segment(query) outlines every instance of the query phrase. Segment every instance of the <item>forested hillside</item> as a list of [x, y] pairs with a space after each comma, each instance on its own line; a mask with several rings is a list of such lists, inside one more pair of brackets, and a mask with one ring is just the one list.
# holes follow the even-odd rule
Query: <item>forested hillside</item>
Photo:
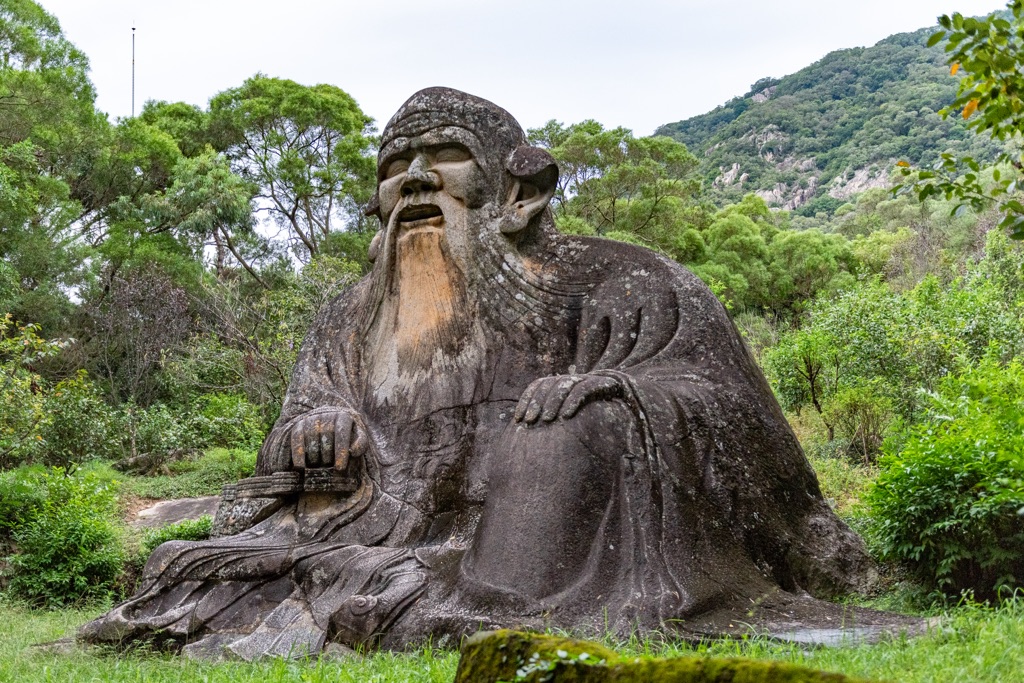
[[936, 112], [955, 98], [958, 78], [952, 77], [941, 46], [926, 47], [933, 28], [925, 28], [915, 32], [890, 36], [871, 47], [838, 50], [796, 73], [779, 78], [762, 78], [746, 93], [705, 114], [660, 127], [655, 134], [666, 135], [686, 144], [701, 160], [701, 174], [716, 196], [731, 200], [753, 191], [773, 205], [808, 216], [832, 211], [866, 188], [887, 186], [894, 163], [903, 159], [915, 165], [931, 166], [943, 152], [969, 154], [980, 160], [992, 160], [1002, 146], [972, 133], [959, 116], [943, 120]]

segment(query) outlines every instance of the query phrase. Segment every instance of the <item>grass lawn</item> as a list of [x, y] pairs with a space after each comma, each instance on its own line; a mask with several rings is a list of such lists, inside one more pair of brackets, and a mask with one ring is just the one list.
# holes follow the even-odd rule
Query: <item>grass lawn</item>
[[[203, 664], [141, 651], [124, 654], [90, 652], [62, 655], [30, 649], [32, 644], [62, 637], [98, 612], [69, 610], [44, 612], [0, 604], [0, 681], [91, 681], [272, 682], [285, 681], [357, 683], [451, 682], [457, 663], [457, 653], [426, 649], [408, 654], [380, 653], [344, 661], [288, 662], [277, 660], [259, 664], [229, 663]], [[974, 606], [958, 607], [947, 612], [942, 627], [933, 633], [910, 640], [898, 640], [873, 646], [807, 649], [760, 640], [720, 642], [695, 647], [638, 641], [617, 644], [617, 649], [631, 654], [667, 656], [739, 656], [787, 661], [817, 668], [899, 683], [954, 681], [1024, 682], [1024, 599], [995, 610]]]

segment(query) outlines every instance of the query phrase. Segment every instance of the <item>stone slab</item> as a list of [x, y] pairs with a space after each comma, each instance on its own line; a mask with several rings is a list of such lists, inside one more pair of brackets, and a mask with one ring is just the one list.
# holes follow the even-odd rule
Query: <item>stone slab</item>
[[205, 496], [203, 497], [178, 499], [162, 501], [137, 513], [131, 525], [141, 528], [157, 528], [187, 520], [195, 520], [205, 515], [215, 515], [220, 500], [220, 496]]

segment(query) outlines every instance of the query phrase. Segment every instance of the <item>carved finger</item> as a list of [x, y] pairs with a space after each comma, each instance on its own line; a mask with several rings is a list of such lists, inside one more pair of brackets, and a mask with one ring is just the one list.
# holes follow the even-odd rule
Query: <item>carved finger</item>
[[564, 401], [574, 387], [580, 382], [582, 378], [577, 376], [566, 376], [560, 378], [552, 389], [548, 394], [543, 406], [540, 418], [545, 422], [551, 422], [558, 416]]
[[320, 447], [320, 465], [324, 466], [331, 465], [337, 442], [337, 436], [332, 425], [328, 422], [321, 420], [318, 423], [318, 428]]
[[305, 436], [306, 460], [307, 467], [318, 467], [321, 463], [321, 449], [320, 434], [322, 426], [318, 417], [306, 419], [304, 432]]
[[532, 394], [530, 401], [522, 420], [528, 424], [534, 424], [540, 415], [548, 395], [553, 387], [557, 385], [553, 378], [544, 378], [536, 383], [538, 386]]
[[334, 467], [339, 470], [344, 470], [348, 465], [353, 425], [352, 416], [347, 412], [340, 412], [335, 416], [333, 429], [334, 433]]
[[369, 446], [369, 439], [365, 427], [359, 418], [355, 417], [353, 420], [353, 430], [354, 436], [351, 444], [350, 453], [351, 457], [362, 457], [366, 452]]
[[534, 394], [537, 390], [539, 385], [543, 384], [543, 379], [532, 382], [523, 393], [517, 405], [514, 418], [515, 422], [520, 422], [524, 420], [526, 413]]
[[561, 414], [562, 418], [572, 418], [583, 405], [594, 400], [616, 397], [620, 392], [618, 382], [611, 377], [593, 376], [576, 385], [563, 403]]
[[290, 433], [290, 446], [292, 465], [295, 469], [304, 469], [306, 462], [304, 440], [304, 420], [298, 420], [292, 427]]

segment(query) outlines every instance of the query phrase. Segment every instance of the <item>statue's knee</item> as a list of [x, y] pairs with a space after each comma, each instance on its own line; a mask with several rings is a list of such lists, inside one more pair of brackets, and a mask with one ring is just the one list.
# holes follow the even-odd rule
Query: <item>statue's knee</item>
[[637, 434], [636, 419], [631, 410], [621, 400], [605, 400], [588, 403], [573, 416], [562, 420], [578, 441], [587, 446], [590, 451], [608, 454], [617, 457], [629, 452]]
[[575, 452], [591, 456], [596, 455], [616, 458], [630, 451], [637, 432], [635, 418], [625, 404], [618, 400], [589, 402], [570, 417], [559, 417], [550, 422], [539, 421], [531, 425], [520, 423], [514, 425], [513, 441], [520, 450], [540, 455], [556, 450], [567, 456]]

